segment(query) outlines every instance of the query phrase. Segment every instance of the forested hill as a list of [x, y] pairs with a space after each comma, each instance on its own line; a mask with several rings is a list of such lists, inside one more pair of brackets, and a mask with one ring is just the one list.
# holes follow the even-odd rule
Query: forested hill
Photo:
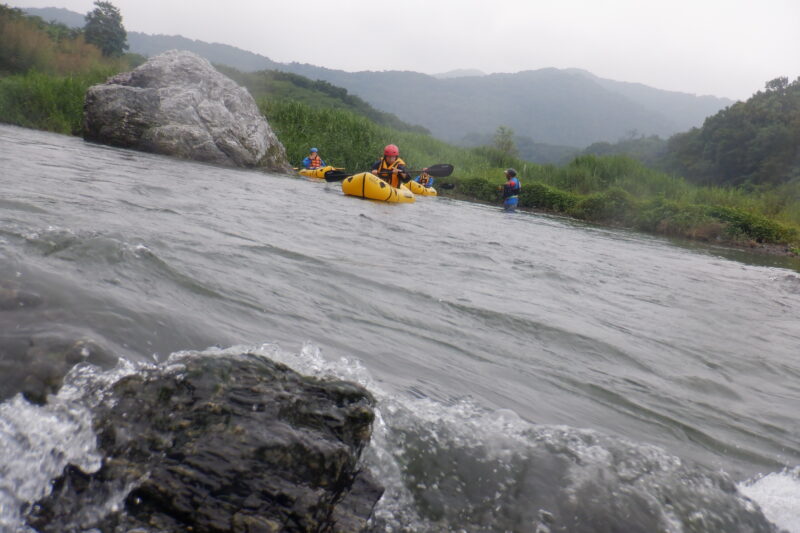
[[[212, 44], [178, 37], [128, 32], [129, 51], [150, 56], [175, 48], [190, 50], [217, 64], [223, 64], [245, 71], [272, 69], [289, 72], [342, 87], [382, 111], [395, 114], [404, 122], [423, 125], [437, 137], [451, 142], [460, 143], [469, 135], [492, 135], [500, 124], [512, 128], [517, 135], [528, 138], [531, 142], [576, 147], [583, 147], [598, 141], [614, 142], [631, 134], [668, 136], [701, 125], [705, 118], [734, 102], [725, 98], [707, 97], [656, 89], [642, 85], [605, 80], [580, 70], [545, 69], [508, 74], [473, 75], [440, 78], [414, 72], [347, 72], [298, 63], [280, 64], [260, 55], [223, 44]], [[62, 9], [56, 13], [38, 9], [25, 9], [29, 13], [66, 23]]]
[[676, 135], [669, 140], [666, 163], [671, 170], [697, 183], [712, 185], [772, 186], [792, 182], [800, 183], [800, 78], [791, 83], [783, 77], [768, 82], [764, 91], [760, 91], [745, 102], [739, 102], [708, 118], [701, 128], [696, 128], [686, 133]]

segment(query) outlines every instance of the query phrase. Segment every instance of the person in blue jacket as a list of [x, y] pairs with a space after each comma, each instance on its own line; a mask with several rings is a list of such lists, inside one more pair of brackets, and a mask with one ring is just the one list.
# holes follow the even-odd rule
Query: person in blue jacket
[[517, 176], [517, 172], [512, 168], [510, 168], [504, 171], [507, 181], [502, 187], [504, 209], [508, 212], [514, 212], [518, 204], [518, 197], [521, 187], [520, 182]]
[[303, 166], [307, 169], [314, 169], [326, 166], [324, 161], [320, 157], [318, 154], [318, 148], [312, 147], [309, 154], [303, 161]]
[[426, 172], [424, 170], [422, 173], [414, 178], [414, 181], [425, 187], [432, 187], [435, 179]]

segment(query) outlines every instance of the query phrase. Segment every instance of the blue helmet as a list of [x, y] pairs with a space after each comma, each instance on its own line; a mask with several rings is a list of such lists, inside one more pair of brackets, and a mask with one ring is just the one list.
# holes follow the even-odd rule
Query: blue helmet
[[310, 150], [310, 152], [314, 153], [318, 152], [318, 149], [314, 147], [313, 146]]

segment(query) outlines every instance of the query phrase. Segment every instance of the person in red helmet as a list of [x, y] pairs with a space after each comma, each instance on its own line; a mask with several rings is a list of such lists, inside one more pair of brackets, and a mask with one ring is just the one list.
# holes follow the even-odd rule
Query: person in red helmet
[[400, 187], [401, 183], [409, 182], [410, 177], [406, 171], [406, 165], [404, 161], [399, 158], [399, 148], [393, 144], [389, 144], [384, 149], [383, 157], [372, 165], [371, 172], [385, 181], [395, 188]]

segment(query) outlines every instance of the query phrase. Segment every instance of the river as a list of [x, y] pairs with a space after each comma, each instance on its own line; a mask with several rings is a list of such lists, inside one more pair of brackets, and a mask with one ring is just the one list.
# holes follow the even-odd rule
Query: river
[[[443, 198], [421, 198], [414, 204], [390, 205], [343, 196], [339, 184], [206, 165], [87, 143], [81, 139], [0, 125], [0, 287], [35, 295], [44, 303], [24, 312], [0, 309], [0, 342], [7, 344], [25, 336], [38, 339], [92, 339], [117, 361], [68, 374], [65, 387], [45, 405], [33, 405], [17, 394], [0, 397], [0, 527], [26, 532], [18, 507], [43, 495], [66, 461], [96, 469], [90, 409], [79, 392], [87, 380], [111, 380], [142, 365], [159, 365], [177, 351], [227, 352], [249, 350], [284, 362], [302, 373], [351, 379], [365, 385], [378, 398], [378, 421], [364, 462], [388, 488], [376, 511], [376, 528], [388, 531], [531, 531], [537, 520], [541, 531], [557, 503], [547, 499], [547, 487], [556, 487], [614, 522], [619, 494], [632, 494], [659, 519], [659, 531], [690, 531], [692, 520], [714, 525], [750, 504], [779, 529], [800, 533], [800, 262], [681, 242], [531, 213], [504, 213], [501, 208]], [[667, 501], [698, 480], [727, 490], [693, 488], [685, 505]], [[708, 496], [699, 513], [685, 509], [698, 496]], [[595, 502], [581, 491], [590, 487], [604, 495]], [[26, 380], [24, 366], [10, 375], [12, 380]], [[630, 532], [639, 530], [629, 501]]]

